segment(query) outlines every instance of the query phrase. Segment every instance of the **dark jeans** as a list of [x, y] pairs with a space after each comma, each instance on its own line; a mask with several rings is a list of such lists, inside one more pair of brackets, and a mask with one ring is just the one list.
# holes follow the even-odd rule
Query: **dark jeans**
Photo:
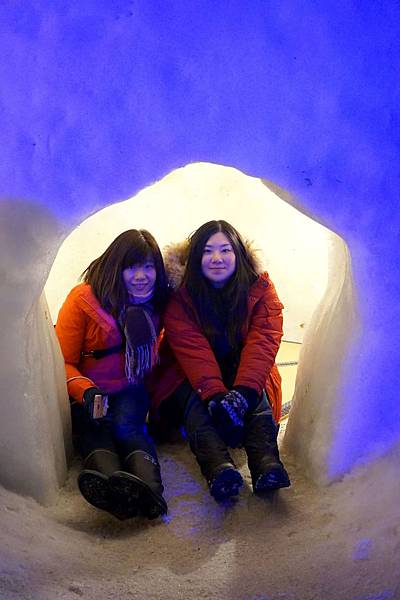
[[178, 425], [183, 424], [192, 451], [195, 456], [203, 474], [208, 481], [212, 480], [213, 474], [221, 465], [233, 462], [226, 446], [219, 435], [210, 415], [206, 404], [192, 388], [187, 380], [171, 396], [162, 403], [160, 410], [161, 419], [167, 419], [170, 424]]
[[[183, 424], [193, 453], [194, 453], [204, 475], [209, 478], [215, 468], [224, 463], [232, 461], [225, 443], [221, 438], [206, 405], [190, 386], [189, 382], [185, 381], [175, 392], [172, 396], [165, 400], [160, 407], [160, 415], [162, 419], [166, 417], [171, 422]], [[247, 414], [244, 420], [243, 445], [247, 453], [250, 470], [254, 471], [267, 456], [279, 460], [279, 453], [277, 443], [278, 426], [274, 422], [267, 394], [264, 390], [254, 411]]]
[[94, 449], [106, 449], [117, 453], [123, 459], [135, 450], [143, 450], [156, 458], [156, 453], [153, 442], [148, 434], [145, 421], [149, 407], [149, 397], [144, 386], [131, 386], [117, 393], [109, 395], [109, 408], [106, 417], [94, 421], [88, 417], [82, 405], [77, 402], [72, 402], [71, 406], [72, 426], [75, 444], [77, 448], [85, 459]]

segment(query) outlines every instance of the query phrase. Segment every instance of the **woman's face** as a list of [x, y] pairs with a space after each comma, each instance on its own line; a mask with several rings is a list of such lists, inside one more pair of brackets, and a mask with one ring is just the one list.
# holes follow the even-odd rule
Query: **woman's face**
[[124, 269], [122, 273], [124, 283], [129, 294], [135, 298], [147, 298], [152, 292], [155, 285], [157, 273], [153, 259], [149, 257], [144, 263], [139, 263]]
[[226, 235], [222, 232], [218, 232], [210, 237], [207, 241], [204, 247], [201, 265], [202, 274], [215, 288], [223, 287], [228, 280], [235, 271], [236, 267], [236, 257], [232, 246]]

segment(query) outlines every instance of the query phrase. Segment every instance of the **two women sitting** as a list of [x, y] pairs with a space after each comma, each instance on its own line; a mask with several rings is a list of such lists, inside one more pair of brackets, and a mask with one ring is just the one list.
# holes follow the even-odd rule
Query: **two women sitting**
[[56, 329], [65, 361], [74, 435], [84, 461], [77, 483], [87, 502], [122, 519], [141, 514], [151, 519], [167, 512], [156, 450], [145, 425], [147, 413], [156, 425], [164, 422], [183, 425], [192, 450], [214, 498], [219, 501], [237, 494], [244, 482], [227, 448], [243, 446], [246, 451], [254, 492], [259, 493], [289, 486], [289, 478], [279, 456], [277, 437], [281, 406], [280, 377], [274, 360], [282, 337], [282, 306], [269, 276], [258, 267], [254, 254], [231, 225], [223, 220], [206, 223], [190, 236], [188, 244], [168, 250], [169, 281], [175, 278], [176, 290], [170, 293], [161, 253], [153, 237], [147, 231], [130, 230], [117, 237], [103, 254], [89, 265], [80, 284], [71, 291], [60, 311]]

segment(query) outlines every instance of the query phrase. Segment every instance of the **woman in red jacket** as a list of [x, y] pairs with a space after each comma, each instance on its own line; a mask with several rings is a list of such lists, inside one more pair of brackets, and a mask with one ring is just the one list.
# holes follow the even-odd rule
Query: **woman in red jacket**
[[94, 260], [83, 273], [83, 282], [73, 288], [60, 310], [55, 330], [65, 359], [68, 392], [70, 396], [73, 429], [78, 448], [84, 457], [84, 467], [78, 478], [80, 491], [88, 502], [122, 519], [135, 516], [139, 513], [151, 519], [167, 512], [167, 505], [162, 495], [163, 489], [158, 461], [153, 443], [147, 432], [145, 421], [149, 406], [148, 385], [152, 369], [157, 359], [158, 335], [161, 328], [161, 317], [167, 298], [167, 283], [162, 256], [155, 240], [148, 231], [131, 229], [119, 235], [101, 256]]
[[[289, 477], [279, 457], [277, 437], [281, 406], [280, 376], [274, 363], [282, 335], [282, 306], [268, 274], [258, 272], [255, 258], [238, 233], [228, 222], [222, 220], [205, 223], [190, 238], [186, 265], [181, 286], [169, 302], [165, 315], [165, 335], [181, 368], [181, 373], [175, 368], [175, 392], [157, 406], [160, 417], [167, 417], [180, 410], [191, 448], [209, 485], [211, 494], [218, 500], [237, 494], [243, 481], [228, 451], [228, 447], [245, 446], [254, 493], [290, 486]], [[162, 385], [168, 388], [168, 381], [173, 375], [166, 373]]]

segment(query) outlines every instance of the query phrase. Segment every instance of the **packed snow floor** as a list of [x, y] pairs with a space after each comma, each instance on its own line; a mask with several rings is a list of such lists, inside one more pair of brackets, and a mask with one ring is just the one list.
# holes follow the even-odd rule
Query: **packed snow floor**
[[86, 600], [126, 599], [149, 600], [393, 600], [400, 600], [400, 525], [398, 504], [399, 492], [397, 457], [386, 460], [383, 473], [381, 463], [360, 471], [329, 487], [319, 489], [305, 479], [293, 461], [283, 455], [292, 480], [292, 487], [263, 498], [253, 496], [243, 451], [235, 451], [234, 456], [245, 478], [245, 486], [237, 499], [219, 505], [211, 498], [187, 445], [162, 445], [159, 452], [169, 510], [165, 519], [150, 522], [142, 519], [121, 522], [89, 505], [80, 497], [76, 484], [79, 460], [72, 465], [67, 483], [60, 493], [57, 505], [45, 508], [33, 501], [0, 488], [0, 600], [73, 600], [80, 597]]

